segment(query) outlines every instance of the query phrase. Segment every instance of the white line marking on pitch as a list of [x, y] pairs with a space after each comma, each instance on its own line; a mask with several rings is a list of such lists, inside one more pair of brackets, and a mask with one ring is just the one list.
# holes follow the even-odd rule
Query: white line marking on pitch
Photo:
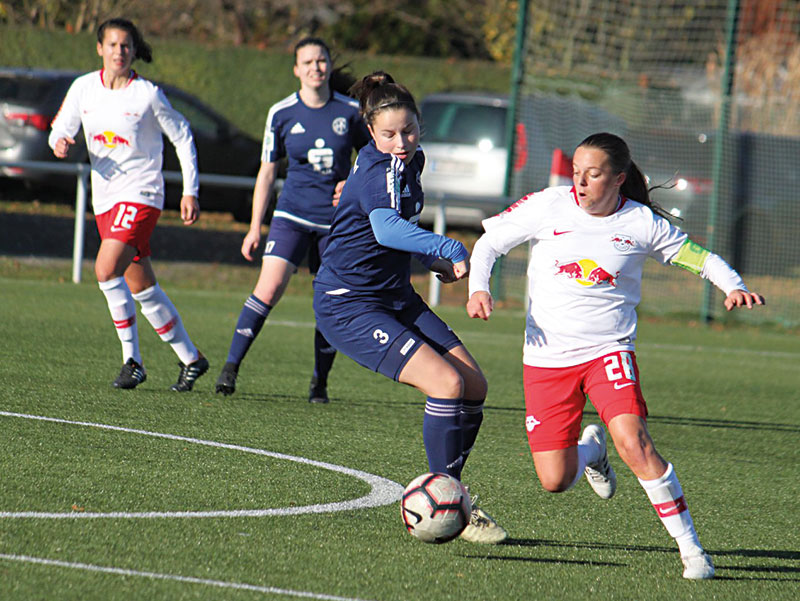
[[12, 417], [97, 428], [114, 431], [130, 433], [255, 454], [314, 466], [355, 477], [369, 484], [372, 490], [366, 495], [359, 498], [340, 502], [292, 507], [268, 509], [203, 511], [151, 512], [69, 512], [65, 513], [45, 512], [0, 512], [0, 518], [80, 519], [85, 518], [184, 518], [245, 517], [281, 516], [311, 513], [324, 513], [376, 507], [391, 504], [399, 500], [404, 489], [402, 485], [388, 479], [361, 471], [334, 464], [253, 448], [175, 435], [103, 424], [0, 411], [0, 416]]
[[20, 555], [0, 554], [0, 560], [14, 561], [42, 565], [75, 569], [98, 573], [126, 576], [142, 577], [157, 580], [163, 580], [217, 587], [226, 589], [243, 590], [257, 592], [331, 601], [365, 601], [361, 599], [272, 587], [230, 582], [176, 575], [133, 570], [81, 563], [77, 563]]

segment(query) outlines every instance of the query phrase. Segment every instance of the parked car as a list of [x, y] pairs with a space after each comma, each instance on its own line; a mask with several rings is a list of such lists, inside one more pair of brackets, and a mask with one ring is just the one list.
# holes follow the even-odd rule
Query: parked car
[[448, 224], [479, 227], [480, 220], [494, 213], [510, 202], [503, 196], [504, 191], [507, 157], [505, 142], [506, 118], [508, 107], [508, 96], [486, 92], [448, 92], [429, 95], [421, 101], [422, 127], [421, 144], [426, 157], [426, 165], [421, 178], [428, 202], [422, 215], [422, 222], [432, 222], [437, 199], [444, 199], [447, 207], [446, 215]]
[[[71, 83], [81, 73], [65, 71], [17, 68], [0, 68], [0, 160], [15, 161], [58, 161], [47, 144], [51, 122], [58, 110]], [[185, 116], [190, 123], [197, 149], [199, 170], [201, 174], [216, 174], [255, 177], [260, 164], [261, 142], [238, 129], [224, 118], [192, 95], [172, 85], [159, 83], [173, 107]], [[200, 199], [202, 209], [229, 211], [240, 220], [249, 220], [252, 189], [230, 188], [201, 184]], [[65, 190], [74, 190], [75, 180], [74, 176], [56, 176], [49, 172], [0, 167], [0, 175], [23, 179], [32, 185], [45, 184]], [[76, 163], [88, 161], [83, 133], [79, 133], [67, 161]], [[179, 171], [180, 167], [172, 145], [165, 140], [164, 170]], [[165, 207], [176, 208], [180, 205], [180, 184], [167, 184]]]

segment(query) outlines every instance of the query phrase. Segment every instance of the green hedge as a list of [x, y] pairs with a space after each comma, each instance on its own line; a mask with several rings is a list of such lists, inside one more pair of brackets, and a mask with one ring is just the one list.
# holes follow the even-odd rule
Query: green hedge
[[[183, 40], [148, 39], [153, 47], [154, 62], [150, 64], [136, 63], [137, 70], [144, 76], [176, 85], [196, 95], [245, 131], [260, 140], [268, 107], [298, 88], [292, 72], [293, 56], [283, 49], [262, 50], [246, 47], [210, 47]], [[336, 64], [349, 64], [351, 72], [358, 77], [377, 69], [387, 70], [399, 81], [408, 86], [419, 100], [429, 93], [450, 89], [479, 89], [508, 92], [511, 71], [507, 66], [483, 61], [464, 61], [394, 56], [378, 56], [341, 51]], [[0, 30], [0, 63], [4, 66], [20, 66], [87, 71], [98, 69], [102, 65], [96, 53], [94, 35], [88, 33], [74, 34], [4, 26]]]

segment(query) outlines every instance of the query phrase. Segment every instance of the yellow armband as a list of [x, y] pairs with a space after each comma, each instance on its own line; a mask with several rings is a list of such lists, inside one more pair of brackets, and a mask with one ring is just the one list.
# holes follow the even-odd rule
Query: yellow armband
[[711, 255], [710, 251], [693, 242], [687, 238], [687, 239], [681, 247], [676, 255], [671, 261], [672, 264], [689, 271], [695, 274], [699, 274], [702, 270], [708, 257]]

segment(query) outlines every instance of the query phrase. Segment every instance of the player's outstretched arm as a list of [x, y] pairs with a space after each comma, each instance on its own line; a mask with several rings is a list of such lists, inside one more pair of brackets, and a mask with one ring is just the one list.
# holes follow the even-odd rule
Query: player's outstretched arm
[[753, 293], [738, 289], [729, 293], [724, 301], [724, 305], [727, 311], [730, 311], [737, 307], [743, 307], [745, 306], [750, 309], [757, 305], [766, 305], [765, 300], [763, 296], [757, 293]]
[[480, 290], [473, 293], [468, 300], [466, 306], [466, 310], [469, 317], [487, 320], [491, 314], [493, 309], [493, 300], [491, 294], [487, 291]]

